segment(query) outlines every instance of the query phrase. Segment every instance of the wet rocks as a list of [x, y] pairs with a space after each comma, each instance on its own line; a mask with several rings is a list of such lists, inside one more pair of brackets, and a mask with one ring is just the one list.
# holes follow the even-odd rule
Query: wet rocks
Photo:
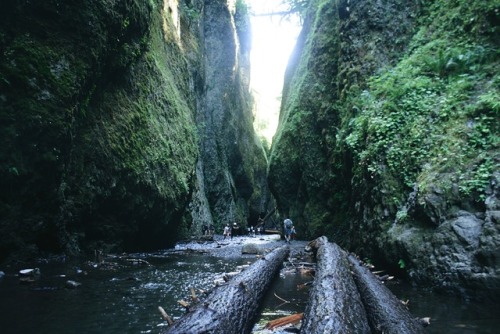
[[29, 284], [35, 282], [40, 276], [40, 269], [38, 268], [34, 268], [30, 269], [23, 269], [19, 271], [20, 283], [25, 284]]
[[72, 280], [67, 280], [65, 284], [65, 287], [69, 289], [75, 289], [82, 285], [83, 284]]
[[32, 277], [40, 275], [40, 269], [38, 268], [34, 268], [32, 269], [23, 269], [19, 271], [19, 275], [22, 277]]
[[246, 243], [248, 244], [244, 244], [242, 248], [242, 254], [262, 254], [264, 251], [263, 247], [260, 245], [252, 243]]

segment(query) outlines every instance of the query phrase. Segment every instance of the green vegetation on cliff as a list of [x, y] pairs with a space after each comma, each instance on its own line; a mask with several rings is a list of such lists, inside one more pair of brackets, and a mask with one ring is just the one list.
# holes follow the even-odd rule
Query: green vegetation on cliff
[[244, 1], [227, 2], [223, 0], [151, 1], [128, 0], [113, 2], [100, 0], [70, 1], [13, 1], [0, 3], [0, 138], [4, 144], [0, 151], [0, 261], [9, 255], [22, 257], [49, 252], [79, 254], [81, 250], [119, 251], [156, 249], [172, 245], [176, 240], [201, 233], [201, 224], [214, 224], [221, 229], [223, 223], [235, 221], [245, 224], [265, 209], [268, 199], [265, 154], [252, 129], [252, 100], [248, 86], [250, 35], [248, 13]]
[[[302, 217], [312, 235], [333, 222], [330, 214], [361, 197], [350, 192], [368, 193], [375, 182], [382, 181], [384, 191], [390, 192], [395, 204], [401, 204], [416, 184], [422, 188], [435, 181], [448, 181], [447, 188], [458, 182], [461, 198], [472, 196], [477, 201], [484, 200], [486, 187], [498, 161], [498, 96], [498, 54], [495, 19], [498, 15], [498, 7], [492, 1], [472, 4], [458, 1], [429, 1], [404, 9], [398, 1], [389, 2], [383, 8], [371, 2], [349, 8], [344, 1], [314, 1], [311, 7], [295, 56], [290, 63], [285, 84], [280, 126], [272, 150], [270, 178], [283, 210]], [[390, 29], [388, 19], [382, 18], [384, 8], [391, 15], [399, 15], [401, 25]], [[445, 180], [442, 175], [450, 173], [461, 180]], [[304, 205], [317, 205], [320, 212], [305, 209]], [[360, 8], [372, 10], [372, 14], [362, 14]], [[396, 39], [392, 46], [385, 44], [391, 38]], [[364, 43], [365, 51], [355, 42]], [[334, 18], [328, 23], [324, 17]]]
[[180, 214], [187, 204], [197, 153], [193, 108], [194, 102], [189, 93], [189, 75], [185, 58], [176, 42], [175, 29], [159, 3], [130, 0], [112, 4], [101, 1], [65, 2], [52, 1], [25, 3], [19, 1], [2, 5], [0, 83], [1, 88], [0, 117], [2, 121], [1, 184], [0, 212], [2, 217], [0, 251], [2, 257], [15, 249], [78, 252], [78, 246], [128, 248], [165, 245], [168, 239], [156, 232], [174, 231], [179, 227], [166, 224]]
[[[499, 164], [500, 100], [498, 66], [498, 49], [492, 38], [497, 29], [487, 20], [495, 15], [493, 3], [460, 4], [437, 2], [425, 10], [430, 14], [421, 18], [416, 33], [408, 47], [408, 51], [394, 67], [382, 69], [368, 80], [367, 87], [350, 103], [357, 112], [344, 130], [346, 144], [355, 154], [355, 177], [363, 183], [363, 174], [366, 170], [372, 178], [395, 179], [400, 188], [387, 188], [392, 194], [404, 194], [416, 185], [424, 192], [429, 185], [433, 185], [451, 193], [453, 185], [458, 185], [461, 198], [483, 203], [491, 176]], [[396, 202], [405, 200], [395, 196]]]
[[[311, 2], [295, 52], [289, 64], [285, 81], [279, 127], [271, 149], [269, 182], [282, 213], [294, 219], [302, 236], [309, 238], [325, 234], [337, 242], [409, 275], [419, 282], [428, 282], [450, 288], [480, 286], [480, 273], [491, 287], [499, 286], [500, 278], [489, 270], [498, 263], [492, 251], [498, 247], [498, 232], [495, 232], [498, 174], [500, 159], [498, 22], [500, 9], [497, 1], [472, 2], [459, 0], [383, 1], [316, 0]], [[450, 254], [461, 254], [459, 264]], [[404, 262], [404, 270], [397, 265]]]
[[[405, 5], [389, 3], [379, 6], [373, 1], [358, 3], [348, 8], [346, 1], [312, 1], [304, 23], [304, 27], [286, 73], [279, 127], [273, 143], [270, 162], [269, 181], [282, 212], [296, 218], [305, 238], [323, 234], [340, 236], [347, 232], [341, 229], [350, 208], [353, 204], [353, 194], [351, 190], [352, 166], [351, 153], [343, 148], [343, 139], [338, 136], [345, 120], [351, 116], [350, 101], [355, 98], [369, 76], [382, 66], [392, 62], [402, 53], [402, 46], [411, 30], [412, 20]], [[397, 34], [401, 42], [388, 45], [384, 42]], [[401, 24], [392, 25], [395, 19]]]

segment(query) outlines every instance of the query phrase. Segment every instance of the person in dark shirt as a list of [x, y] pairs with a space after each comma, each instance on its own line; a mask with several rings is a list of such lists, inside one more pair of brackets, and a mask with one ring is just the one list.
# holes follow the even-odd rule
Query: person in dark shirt
[[290, 242], [293, 226], [293, 222], [288, 218], [284, 220], [284, 230], [285, 240], [287, 243], [291, 243]]

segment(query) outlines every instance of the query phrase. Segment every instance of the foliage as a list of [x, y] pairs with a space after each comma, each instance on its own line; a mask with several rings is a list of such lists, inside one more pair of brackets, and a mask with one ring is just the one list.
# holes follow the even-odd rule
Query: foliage
[[[293, 211], [296, 222], [313, 236], [323, 234], [364, 256], [377, 258], [415, 280], [428, 280], [439, 284], [463, 280], [465, 286], [470, 284], [469, 275], [462, 276], [448, 257], [449, 249], [456, 247], [464, 252], [465, 265], [480, 271], [490, 266], [486, 262], [476, 265], [473, 252], [477, 247], [488, 252], [496, 246], [494, 240], [464, 248], [449, 227], [457, 216], [492, 210], [485, 198], [492, 195], [493, 178], [500, 167], [500, 122], [499, 106], [500, 96], [498, 18], [500, 11], [498, 1], [433, 0], [417, 1], [358, 1], [358, 2], [338, 1], [315, 1], [296, 48], [298, 52], [291, 57], [285, 82], [279, 128], [272, 145], [269, 178], [280, 209]], [[336, 8], [337, 13], [327, 12], [325, 8]], [[440, 273], [441, 277], [430, 277], [428, 273]], [[396, 21], [401, 29], [391, 29]], [[407, 262], [420, 255], [420, 261]], [[317, 24], [321, 20], [329, 24]], [[435, 252], [440, 246], [443, 252]]]
[[292, 15], [297, 14], [303, 20], [305, 16], [307, 10], [311, 2], [311, 0], [282, 0], [282, 3], [286, 5], [288, 14], [286, 15]]
[[[413, 187], [421, 175], [436, 171], [452, 170], [463, 176], [459, 187], [464, 196], [473, 195], [482, 200], [484, 188], [494, 168], [493, 156], [485, 152], [494, 152], [499, 146], [498, 108], [498, 74], [494, 72], [496, 51], [492, 47], [477, 44], [466, 40], [456, 43], [443, 39], [437, 39], [423, 45], [401, 60], [396, 67], [371, 78], [367, 89], [359, 97], [355, 103], [361, 110], [360, 114], [350, 121], [346, 144], [355, 152], [359, 164], [365, 167], [373, 178], [384, 178], [385, 173], [390, 173], [408, 187]], [[477, 82], [484, 82], [482, 90], [477, 91]], [[477, 155], [478, 149], [486, 153]]]
[[[305, 237], [312, 237], [323, 234], [331, 235], [334, 230], [331, 212], [328, 208], [331, 204], [331, 189], [339, 189], [335, 193], [345, 203], [345, 194], [335, 182], [327, 152], [327, 143], [332, 140], [327, 128], [335, 117], [331, 115], [337, 91], [330, 89], [331, 79], [324, 73], [334, 73], [338, 64], [336, 58], [325, 55], [325, 50], [334, 50], [338, 48], [337, 26], [330, 20], [323, 20], [322, 17], [336, 17], [336, 8], [329, 5], [331, 1], [318, 1], [319, 8], [315, 8], [323, 15], [310, 15], [313, 19], [311, 30], [323, 31], [322, 38], [319, 42], [313, 38], [299, 39], [296, 50], [300, 50], [304, 56], [300, 61], [290, 63], [287, 71], [283, 93], [279, 125], [272, 144], [269, 171], [269, 182], [279, 208], [284, 214], [292, 216]], [[308, 61], [314, 59], [318, 61]]]
[[247, 5], [245, 0], [236, 0], [235, 6], [235, 10], [238, 15], [240, 15], [244, 16], [249, 15], [249, 10], [248, 5]]
[[200, 9], [194, 7], [193, 3], [191, 2], [188, 3], [184, 1], [181, 1], [179, 5], [181, 15], [181, 19], [182, 19], [188, 22], [188, 25], [190, 25], [197, 21], [200, 18], [201, 14]]

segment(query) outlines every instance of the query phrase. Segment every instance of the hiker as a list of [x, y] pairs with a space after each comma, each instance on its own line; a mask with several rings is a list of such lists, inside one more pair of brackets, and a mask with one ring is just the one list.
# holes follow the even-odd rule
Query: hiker
[[249, 236], [254, 237], [255, 237], [255, 230], [253, 226], [251, 226], [247, 228], [248, 234]]
[[208, 233], [208, 226], [205, 224], [203, 224], [202, 229], [202, 235], [207, 235]]
[[225, 237], [230, 237], [231, 235], [231, 229], [229, 225], [230, 224], [226, 224], [226, 226], [224, 228], [223, 234], [224, 238], [223, 239], [227, 238]]
[[258, 221], [256, 227], [256, 232], [260, 235], [264, 233], [264, 220], [260, 217], [259, 216]]
[[231, 228], [231, 238], [232, 240], [233, 236], [235, 236], [239, 229], [239, 227], [237, 223], [236, 222], [234, 223], [233, 224]]
[[284, 220], [284, 229], [285, 241], [288, 243], [290, 243], [290, 240], [293, 226], [293, 222], [288, 218]]
[[209, 227], [209, 235], [212, 236], [213, 236], [215, 232], [215, 228], [213, 224], [210, 224]]
[[296, 231], [295, 226], [292, 226], [291, 235], [291, 239], [294, 240], [296, 239]]

